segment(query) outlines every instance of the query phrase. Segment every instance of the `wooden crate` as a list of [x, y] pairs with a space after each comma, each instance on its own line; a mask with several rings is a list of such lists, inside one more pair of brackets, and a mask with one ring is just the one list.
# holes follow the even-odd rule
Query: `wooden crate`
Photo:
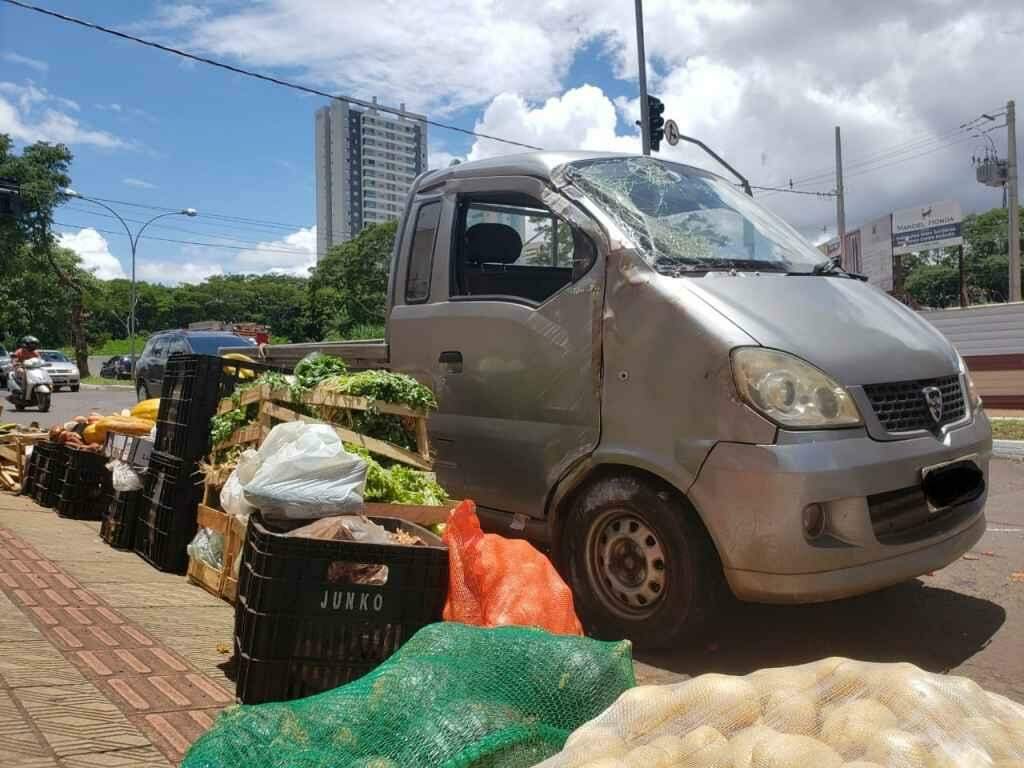
[[237, 593], [237, 579], [232, 576], [235, 559], [240, 556], [245, 534], [245, 523], [227, 513], [201, 503], [197, 508], [197, 523], [200, 528], [207, 528], [224, 535], [223, 558], [223, 568], [219, 570], [202, 561], [190, 558], [187, 574], [189, 579], [215, 596], [222, 598], [233, 604]]
[[0, 489], [18, 493], [23, 485], [26, 465], [26, 450], [29, 446], [49, 438], [46, 432], [17, 432], [8, 434], [0, 435]]
[[[297, 421], [328, 424], [343, 441], [360, 446], [370, 452], [408, 465], [423, 471], [431, 471], [432, 463], [427, 426], [427, 412], [400, 405], [346, 395], [317, 388], [295, 400], [289, 388], [272, 388], [268, 384], [248, 390], [242, 394], [237, 402], [230, 398], [222, 400], [218, 408], [218, 414], [232, 410], [237, 407], [258, 404], [258, 414], [255, 423], [240, 428], [227, 440], [216, 446], [217, 450], [262, 440], [275, 423]], [[338, 416], [371, 409], [411, 420], [414, 425], [417, 447], [415, 452], [389, 442], [364, 435], [337, 423]], [[294, 411], [296, 405], [304, 406], [319, 415], [314, 418]]]

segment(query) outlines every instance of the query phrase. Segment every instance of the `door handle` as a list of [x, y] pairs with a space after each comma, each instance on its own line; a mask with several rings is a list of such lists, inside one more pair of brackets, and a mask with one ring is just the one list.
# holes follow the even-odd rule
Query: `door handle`
[[463, 360], [461, 352], [457, 351], [444, 351], [439, 356], [438, 361], [445, 369], [447, 373], [461, 373], [463, 368]]

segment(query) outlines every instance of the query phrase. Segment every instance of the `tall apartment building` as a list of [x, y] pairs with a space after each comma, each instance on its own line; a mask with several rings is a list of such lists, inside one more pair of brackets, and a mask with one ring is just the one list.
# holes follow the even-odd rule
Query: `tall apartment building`
[[330, 105], [317, 110], [315, 117], [315, 158], [317, 189], [317, 252], [319, 261], [331, 246], [344, 242], [360, 232], [365, 225], [395, 219], [401, 215], [407, 193], [415, 177], [427, 168], [427, 147], [426, 124], [415, 119], [400, 117], [371, 108], [365, 109], [334, 100]]

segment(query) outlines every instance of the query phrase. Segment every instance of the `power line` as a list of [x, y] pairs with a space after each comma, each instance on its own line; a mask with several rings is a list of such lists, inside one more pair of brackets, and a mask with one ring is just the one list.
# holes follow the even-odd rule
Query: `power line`
[[[853, 170], [843, 174], [847, 178], [861, 176], [871, 173], [905, 162], [929, 155], [972, 140], [972, 136], [964, 134], [951, 141], [933, 146], [926, 143], [914, 148], [878, 156], [875, 160], [849, 164]], [[798, 186], [822, 181], [822, 178], [807, 177], [793, 182], [794, 186]], [[778, 192], [770, 192], [762, 197], [768, 197]]]
[[[203, 235], [231, 240], [240, 243], [256, 246], [266, 243], [266, 241], [257, 241], [240, 238], [232, 234], [217, 231], [201, 229], [190, 229], [163, 223], [150, 224], [153, 229], [163, 229], [186, 233], [192, 235]], [[87, 208], [68, 205], [66, 209], [82, 214], [102, 217], [108, 219], [117, 219], [111, 214]], [[141, 225], [147, 223], [143, 220], [129, 217], [123, 217], [124, 221]]]
[[[166, 238], [148, 235], [143, 235], [141, 239], [180, 244], [244, 251], [256, 251], [262, 253], [278, 253], [294, 255], [305, 255], [319, 257], [323, 255], [315, 251], [309, 251], [297, 249], [271, 248], [224, 244], [180, 239]], [[128, 236], [126, 232], [99, 228], [86, 224], [76, 224], [54, 221], [55, 225], [71, 229], [92, 229], [100, 233], [124, 237]]]
[[827, 194], [822, 191], [812, 191], [801, 189], [792, 189], [785, 186], [759, 186], [756, 184], [751, 184], [751, 189], [762, 189], [766, 191], [772, 191], [772, 193], [787, 193], [791, 195], [810, 195], [819, 198], [835, 198], [837, 194], [827, 190]]
[[387, 113], [450, 131], [533, 150], [539, 150], [543, 148], [524, 143], [478, 132], [433, 120], [398, 109], [387, 107], [352, 97], [341, 96], [242, 68], [139, 37], [91, 22], [17, 0], [1, 0], [10, 5], [38, 13], [152, 48], [234, 73], [298, 91]]

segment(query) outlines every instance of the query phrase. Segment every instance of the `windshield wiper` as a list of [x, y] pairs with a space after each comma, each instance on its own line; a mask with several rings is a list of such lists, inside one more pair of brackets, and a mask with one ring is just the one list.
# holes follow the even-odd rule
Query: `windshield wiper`
[[790, 276], [832, 276], [845, 277], [862, 281], [867, 282], [867, 276], [856, 273], [849, 272], [841, 267], [839, 259], [834, 256], [832, 256], [814, 266], [810, 272], [792, 272], [786, 273]]
[[674, 277], [686, 274], [701, 274], [709, 272], [728, 271], [781, 273], [788, 274], [785, 266], [779, 263], [766, 262], [753, 259], [710, 259], [706, 261], [694, 259], [684, 259], [665, 257], [658, 257], [653, 265], [659, 273]]

